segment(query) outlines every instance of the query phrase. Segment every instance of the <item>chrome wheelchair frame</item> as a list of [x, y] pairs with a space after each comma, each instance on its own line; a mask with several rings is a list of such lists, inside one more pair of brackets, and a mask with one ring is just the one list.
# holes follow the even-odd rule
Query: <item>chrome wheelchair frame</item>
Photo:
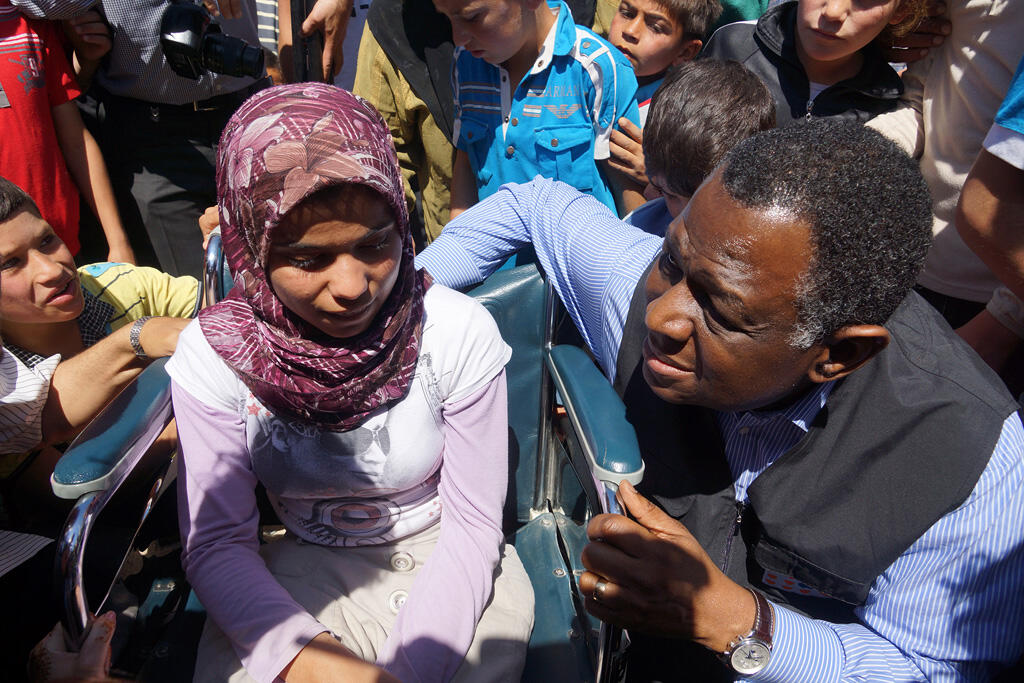
[[[514, 449], [519, 462], [510, 480], [510, 499], [506, 515], [507, 539], [515, 545], [534, 586], [537, 610], [523, 677], [523, 681], [615, 681], [624, 677], [624, 634], [587, 614], [575, 579], [583, 572], [579, 553], [586, 542], [585, 523], [595, 511], [619, 512], [615, 494], [621, 479], [637, 485], [644, 473], [636, 438], [620, 400], [587, 353], [580, 347], [554, 343], [560, 301], [532, 265], [494, 274], [470, 293], [489, 309], [515, 353], [528, 368], [508, 367], [510, 397], [513, 391], [513, 371], [524, 383], [515, 389], [523, 397], [535, 395], [536, 417], [512, 414], [513, 403], [523, 407], [527, 401], [510, 402], [510, 452]], [[58, 541], [57, 572], [62, 578], [64, 597], [63, 622], [72, 648], [78, 649], [91, 613], [100, 611], [111, 593], [107, 586], [101, 598], [89, 601], [85, 577], [86, 549], [100, 514], [129, 476], [149, 482], [132, 543], [160, 497], [173, 484], [176, 461], [151, 457], [151, 445], [172, 417], [169, 380], [163, 359], [154, 362], [116, 397], [70, 446], [50, 479], [55, 495], [76, 501]], [[213, 234], [208, 248], [201, 297], [206, 306], [220, 299], [232, 284], [226, 272], [219, 235]], [[124, 567], [123, 559], [109, 584], [113, 584]]]

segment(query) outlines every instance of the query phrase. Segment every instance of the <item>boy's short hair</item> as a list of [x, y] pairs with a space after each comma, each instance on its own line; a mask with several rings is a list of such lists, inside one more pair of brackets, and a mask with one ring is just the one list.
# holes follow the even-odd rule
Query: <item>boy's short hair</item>
[[761, 80], [739, 62], [713, 59], [701, 59], [685, 63], [671, 70], [653, 96], [643, 134], [643, 148], [648, 176], [663, 175], [666, 191], [690, 197], [732, 147], [755, 133], [775, 127], [775, 104], [770, 92]]
[[653, 0], [664, 8], [676, 25], [682, 28], [684, 37], [698, 38], [704, 40], [720, 16], [723, 10], [720, 0]]
[[28, 194], [18, 186], [0, 175], [0, 223], [8, 221], [14, 215], [23, 210], [28, 210], [37, 216], [41, 216], [38, 206]]

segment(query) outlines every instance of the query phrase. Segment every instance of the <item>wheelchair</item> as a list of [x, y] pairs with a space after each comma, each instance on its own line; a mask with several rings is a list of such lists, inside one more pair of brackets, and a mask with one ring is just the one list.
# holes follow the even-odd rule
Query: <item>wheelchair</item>
[[[614, 492], [622, 479], [638, 484], [644, 473], [636, 438], [620, 400], [587, 353], [577, 345], [555, 343], [560, 302], [533, 264], [497, 272], [469, 293], [490, 311], [514, 354], [506, 369], [509, 397], [510, 472], [504, 522], [507, 541], [515, 546], [534, 587], [536, 602], [535, 620], [522, 681], [616, 681], [625, 676], [624, 634], [587, 614], [576, 580], [583, 572], [580, 553], [586, 542], [586, 524], [595, 512], [619, 511]], [[113, 672], [140, 681], [190, 681], [196, 649], [205, 614], [186, 581], [177, 559], [174, 485], [176, 458], [153, 454], [149, 447], [173, 417], [165, 358], [152, 363], [77, 438], [57, 465], [50, 481], [57, 497], [76, 501], [58, 540], [56, 570], [63, 589], [63, 623], [73, 649], [80, 643], [90, 615], [108, 608], [114, 586], [129, 586], [138, 604], [120, 615], [117, 630], [127, 632], [127, 642], [115, 656]], [[212, 304], [233, 285], [223, 262], [219, 236], [213, 235], [208, 249], [202, 297]], [[103, 532], [113, 514], [103, 512], [116, 505], [118, 528], [132, 509], [139, 522], [117, 533]], [[131, 490], [139, 500], [123, 501]]]

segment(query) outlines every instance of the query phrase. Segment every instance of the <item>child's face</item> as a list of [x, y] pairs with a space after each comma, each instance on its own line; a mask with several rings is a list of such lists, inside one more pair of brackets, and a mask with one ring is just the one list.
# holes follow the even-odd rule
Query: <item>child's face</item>
[[403, 243], [393, 212], [385, 200], [373, 191], [360, 188], [334, 205], [305, 207], [301, 205], [286, 215], [272, 241], [266, 268], [273, 291], [284, 306], [324, 334], [339, 338], [349, 338], [362, 333], [371, 325], [392, 291], [399, 274]]
[[804, 54], [816, 61], [827, 63], [850, 57], [873, 40], [889, 23], [898, 23], [903, 15], [898, 10], [902, 0], [800, 0], [796, 25], [798, 42]]
[[643, 192], [644, 198], [648, 200], [652, 200], [662, 196], [665, 200], [665, 204], [666, 208], [673, 219], [679, 216], [686, 207], [690, 200], [690, 196], [674, 193], [666, 189], [667, 185], [665, 178], [662, 174], [652, 171], [649, 175], [649, 181]]
[[700, 49], [701, 41], [686, 36], [682, 27], [673, 20], [667, 10], [655, 0], [621, 0], [609, 29], [609, 41], [629, 59], [637, 77], [652, 76], [660, 73], [672, 66], [693, 58]]
[[467, 50], [475, 57], [496, 65], [502, 64], [517, 54], [531, 37], [531, 23], [526, 20], [539, 3], [539, 0], [433, 0], [437, 11], [448, 17], [452, 26], [454, 44]]
[[47, 222], [30, 211], [23, 210], [0, 225], [0, 268], [4, 284], [0, 293], [0, 315], [6, 322], [31, 324], [61, 322], [72, 320], [81, 314], [84, 304], [83, 295], [71, 253]]

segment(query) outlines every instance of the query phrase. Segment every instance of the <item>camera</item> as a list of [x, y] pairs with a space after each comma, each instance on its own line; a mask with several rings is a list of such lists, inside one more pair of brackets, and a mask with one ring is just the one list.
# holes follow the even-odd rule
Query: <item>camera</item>
[[171, 2], [161, 18], [160, 39], [164, 54], [173, 71], [181, 76], [197, 80], [204, 71], [210, 71], [231, 76], [261, 78], [264, 72], [264, 56], [261, 48], [252, 46], [241, 39], [225, 35], [204, 6], [188, 1]]

